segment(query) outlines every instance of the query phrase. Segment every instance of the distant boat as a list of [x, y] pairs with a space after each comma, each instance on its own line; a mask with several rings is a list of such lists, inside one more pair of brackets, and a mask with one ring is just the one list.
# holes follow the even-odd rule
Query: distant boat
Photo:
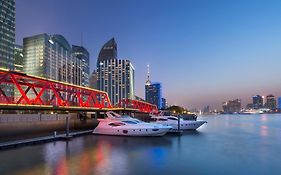
[[247, 109], [243, 110], [240, 112], [238, 113], [241, 114], [249, 114], [247, 115], [256, 114], [262, 114], [270, 112], [271, 110], [267, 108], [261, 108], [259, 109]]
[[161, 136], [165, 135], [168, 131], [172, 129], [172, 127], [159, 124], [147, 123], [131, 117], [127, 116], [123, 116], [118, 114], [111, 111], [107, 112], [106, 113], [107, 118], [103, 119], [99, 119], [98, 118], [99, 122], [98, 126], [94, 129], [93, 133], [96, 134], [109, 135], [130, 136]]
[[195, 130], [197, 129], [204, 124], [208, 122], [204, 121], [190, 120], [184, 120], [183, 118], [179, 117], [179, 118], [175, 116], [169, 115], [166, 116], [164, 113], [161, 113], [157, 115], [153, 114], [150, 114], [151, 119], [152, 121], [150, 122], [160, 124], [167, 126], [171, 126], [173, 129], [168, 132], [178, 132], [178, 119], [180, 119], [180, 130]]

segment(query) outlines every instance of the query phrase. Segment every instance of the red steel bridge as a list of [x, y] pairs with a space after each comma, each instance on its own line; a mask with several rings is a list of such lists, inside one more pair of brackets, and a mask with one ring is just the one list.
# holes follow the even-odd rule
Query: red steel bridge
[[[86, 87], [79, 86], [67, 83], [17, 72], [0, 68], [0, 109], [15, 110], [46, 110], [87, 111], [112, 110], [120, 110], [125, 109], [148, 113], [157, 110], [157, 106], [152, 104], [141, 101], [126, 99], [122, 100], [115, 108], [111, 103], [107, 93], [102, 91]], [[8, 89], [14, 88], [14, 93], [9, 93]]]

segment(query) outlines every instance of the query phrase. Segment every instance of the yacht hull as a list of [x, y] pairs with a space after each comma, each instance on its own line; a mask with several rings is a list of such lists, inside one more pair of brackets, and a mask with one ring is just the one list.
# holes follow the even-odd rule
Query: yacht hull
[[[180, 124], [180, 130], [195, 130], [197, 129], [204, 124], [208, 122], [204, 121], [181, 121]], [[161, 122], [155, 122], [155, 123], [164, 125], [165, 126], [170, 126], [173, 128], [168, 132], [178, 132], [178, 123], [177, 121], [173, 122], [163, 122], [159, 121]]]
[[162, 136], [166, 134], [171, 128], [167, 127], [168, 128], [158, 128], [140, 129], [136, 129], [118, 128], [101, 128], [97, 127], [93, 132], [93, 134], [107, 135], [124, 136]]

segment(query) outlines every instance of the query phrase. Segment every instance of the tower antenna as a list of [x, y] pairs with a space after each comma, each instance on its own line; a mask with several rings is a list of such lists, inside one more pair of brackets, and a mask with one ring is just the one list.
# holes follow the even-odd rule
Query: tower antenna
[[150, 72], [149, 67], [150, 67], [148, 63], [147, 68], [147, 78], [146, 85], [150, 85], [151, 84], [150, 77]]

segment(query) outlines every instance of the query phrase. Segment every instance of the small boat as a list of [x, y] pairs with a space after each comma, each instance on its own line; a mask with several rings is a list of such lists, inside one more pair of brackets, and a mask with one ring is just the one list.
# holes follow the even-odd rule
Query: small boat
[[96, 134], [109, 135], [130, 136], [161, 136], [165, 135], [168, 131], [172, 129], [172, 127], [170, 126], [165, 126], [161, 124], [151, 123], [147, 123], [129, 116], [123, 116], [118, 114], [111, 111], [105, 113], [107, 117], [104, 119], [99, 119], [98, 118], [99, 122], [98, 126], [94, 129], [93, 133]]
[[[161, 113], [157, 115], [153, 114], [150, 114], [151, 120], [152, 120], [151, 123], [155, 123], [160, 124], [167, 126], [171, 126], [172, 128], [173, 129], [168, 132], [178, 132], [178, 125], [180, 122], [180, 130], [195, 130], [197, 129], [204, 124], [208, 122], [207, 121], [193, 120], [186, 120], [180, 117], [172, 116], [173, 115], [166, 116], [162, 114], [164, 113]], [[180, 121], [177, 120], [180, 119]]]

